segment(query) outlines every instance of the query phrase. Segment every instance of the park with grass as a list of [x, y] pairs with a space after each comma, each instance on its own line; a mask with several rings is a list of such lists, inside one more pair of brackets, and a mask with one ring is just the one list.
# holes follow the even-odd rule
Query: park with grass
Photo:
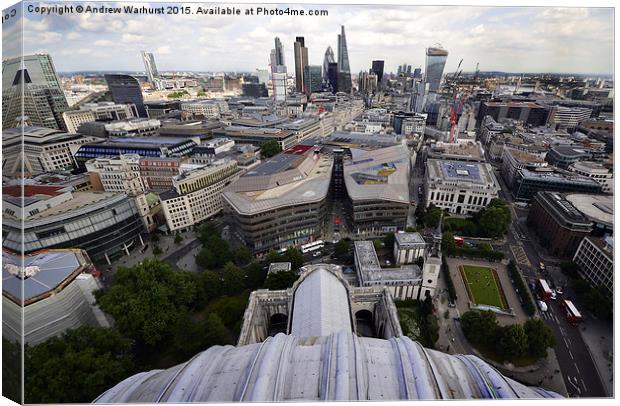
[[495, 269], [487, 267], [470, 265], [461, 265], [459, 269], [471, 302], [477, 305], [484, 305], [493, 306], [502, 309], [507, 309], [508, 305], [500, 283], [499, 278]]

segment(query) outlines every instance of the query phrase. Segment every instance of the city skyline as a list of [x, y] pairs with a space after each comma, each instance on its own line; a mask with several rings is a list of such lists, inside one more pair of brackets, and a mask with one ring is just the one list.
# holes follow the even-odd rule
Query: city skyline
[[[194, 15], [141, 15], [73, 14], [42, 16], [27, 13], [24, 23], [24, 54], [43, 52], [53, 56], [59, 72], [99, 70], [104, 71], [143, 71], [140, 51], [145, 49], [154, 54], [161, 71], [251, 71], [268, 67], [274, 37], [281, 37], [286, 61], [294, 61], [293, 44], [296, 36], [304, 36], [311, 65], [321, 65], [327, 47], [337, 48], [337, 39], [341, 24], [346, 28], [351, 73], [369, 69], [373, 59], [385, 60], [386, 72], [394, 72], [397, 66], [404, 63], [423, 68], [426, 48], [439, 43], [450, 52], [445, 71], [454, 71], [462, 57], [464, 71], [474, 71], [478, 62], [482, 71], [595, 74], [610, 74], [613, 70], [613, 8], [491, 7], [369, 6], [291, 5], [296, 9], [324, 9], [329, 11], [329, 17], [250, 17], [238, 23], [242, 16], [220, 16], [216, 18]], [[5, 23], [5, 30], [18, 31], [17, 18]], [[5, 56], [17, 52], [18, 43], [5, 47]], [[168, 26], [160, 32], [148, 32], [149, 27]]]

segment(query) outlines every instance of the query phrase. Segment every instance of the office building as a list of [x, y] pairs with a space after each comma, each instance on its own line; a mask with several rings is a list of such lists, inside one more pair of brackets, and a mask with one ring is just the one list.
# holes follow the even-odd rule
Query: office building
[[338, 92], [351, 93], [352, 86], [351, 79], [351, 73], [346, 39], [345, 30], [344, 26], [341, 26], [341, 32], [338, 36], [338, 61], [337, 59], [338, 67]]
[[553, 106], [550, 110], [548, 122], [556, 124], [557, 128], [565, 130], [571, 133], [574, 132], [580, 123], [590, 118], [592, 114], [592, 109], [583, 107], [575, 107]]
[[306, 65], [304, 69], [304, 91], [308, 96], [312, 93], [319, 92], [322, 90], [322, 67], [319, 65]]
[[410, 110], [413, 112], [420, 113], [424, 111], [427, 101], [427, 97], [430, 90], [430, 84], [422, 81], [415, 82], [413, 92], [411, 97]]
[[235, 160], [224, 160], [216, 161], [210, 164], [199, 166], [194, 169], [186, 171], [172, 179], [173, 188], [159, 195], [169, 231], [188, 229], [217, 214], [222, 210], [222, 190], [239, 177], [240, 171]]
[[343, 162], [343, 176], [348, 198], [344, 208], [350, 215], [352, 222], [350, 226], [354, 233], [360, 236], [379, 236], [390, 232], [405, 231], [408, 212], [410, 207], [409, 190], [409, 182], [411, 162], [411, 156], [407, 147], [403, 145], [394, 145], [389, 147], [374, 149], [356, 150], [352, 158]]
[[483, 101], [480, 106], [477, 119], [479, 124], [487, 116], [491, 116], [497, 122], [506, 119], [510, 119], [520, 121], [524, 124], [534, 127], [547, 125], [548, 111], [545, 107], [533, 102], [517, 101], [510, 101], [506, 102], [496, 101]]
[[272, 250], [278, 250], [294, 245], [298, 246], [319, 239], [323, 234], [328, 212], [328, 204], [327, 197], [330, 184], [333, 161], [331, 157], [319, 154], [319, 147], [300, 144], [277, 155], [250, 170], [224, 190], [223, 196], [225, 211], [232, 219], [234, 232], [239, 233], [248, 248], [255, 254], [265, 254]]
[[514, 183], [513, 195], [516, 200], [527, 202], [531, 200], [537, 192], [545, 191], [566, 192], [591, 193], [601, 193], [602, 189], [601, 185], [593, 179], [569, 172], [556, 170], [534, 170], [523, 169], [519, 171], [517, 182]]
[[328, 85], [332, 92], [332, 93], [336, 93], [338, 90], [338, 74], [339, 72], [338, 63], [329, 63], [328, 66], [327, 76], [328, 80]]
[[425, 258], [427, 253], [427, 244], [419, 232], [405, 232], [403, 233], [396, 233], [394, 242], [393, 253], [395, 264], [409, 264], [416, 263], [421, 258]]
[[133, 195], [144, 193], [148, 188], [146, 181], [141, 177], [140, 168], [140, 156], [136, 154], [124, 154], [114, 158], [97, 158], [86, 162], [85, 166], [90, 178], [94, 190], [99, 191], [122, 193]]
[[137, 117], [137, 112], [132, 104], [116, 104], [113, 102], [99, 102], [97, 103], [85, 103], [80, 105], [78, 110], [71, 110], [63, 112], [62, 116], [68, 133], [76, 133], [81, 124], [96, 121], [112, 121], [125, 120]]
[[182, 102], [180, 106], [181, 110], [199, 118], [212, 119], [219, 119], [221, 115], [229, 111], [228, 103], [224, 100], [195, 100], [197, 101]]
[[67, 101], [50, 54], [34, 54], [3, 60], [2, 77], [2, 129], [13, 128], [25, 122], [32, 126], [43, 127], [56, 130], [66, 130], [62, 117], [62, 113], [70, 108]]
[[104, 77], [106, 81], [114, 102], [120, 104], [125, 104], [132, 103], [136, 108], [139, 117], [147, 117], [146, 111], [143, 98], [142, 91], [139, 81], [134, 77], [128, 75], [118, 74], [105, 74]]
[[613, 196], [608, 195], [594, 194], [568, 193], [563, 196], [569, 202], [581, 213], [592, 222], [592, 229], [591, 236], [600, 237], [613, 234], [614, 226], [614, 215]]
[[73, 169], [77, 166], [71, 151], [84, 144], [98, 141], [98, 138], [76, 134], [69, 134], [62, 131], [46, 128], [25, 126], [27, 127], [13, 128], [3, 130], [2, 149], [2, 173], [6, 176], [13, 176], [23, 172], [32, 175], [49, 172]]
[[195, 146], [199, 144], [199, 139], [190, 138], [186, 139], [170, 137], [151, 136], [149, 137], [125, 137], [111, 138], [98, 142], [91, 142], [80, 146], [74, 156], [77, 164], [79, 168], [85, 168], [85, 162], [91, 159], [100, 157], [109, 158], [118, 156], [124, 154], [137, 154], [143, 157], [181, 157], [189, 155]]
[[149, 83], [154, 83], [154, 79], [158, 77], [159, 74], [155, 63], [155, 59], [153, 54], [145, 51], [141, 51], [141, 54], [145, 68], [145, 72]]
[[[24, 221], [4, 214], [3, 223], [4, 247], [13, 251], [27, 254], [45, 249], [71, 248], [78, 247], [84, 249], [95, 262], [110, 262], [124, 255], [130, 255], [129, 250], [143, 243], [141, 234], [145, 229], [134, 200], [123, 193], [97, 192], [72, 192], [70, 198], [54, 205], [46, 204], [46, 208], [27, 217]], [[32, 199], [47, 200], [50, 196], [38, 195], [36, 188], [24, 187], [24, 195]], [[21, 191], [11, 192], [10, 197], [21, 197]], [[3, 194], [8, 194], [4, 189]]]
[[613, 171], [601, 164], [589, 161], [579, 161], [570, 165], [568, 169], [571, 171], [583, 176], [591, 178], [601, 184], [603, 194], [604, 193], [613, 193], [614, 188]]
[[566, 145], [556, 145], [551, 147], [550, 151], [546, 154], [546, 161], [555, 166], [562, 169], [568, 169], [569, 166], [577, 162], [587, 160], [593, 157], [592, 156], [591, 152], [583, 148]]
[[151, 101], [145, 102], [145, 107], [147, 114], [147, 118], [159, 118], [168, 115], [176, 110], [180, 110], [180, 100], [160, 100], [158, 101]]
[[323, 63], [323, 79], [325, 82], [329, 82], [328, 72], [329, 68], [329, 64], [333, 63], [337, 63], [336, 62], [333, 50], [332, 49], [329, 45], [325, 53]]
[[505, 147], [503, 150], [501, 172], [504, 182], [508, 185], [509, 189], [513, 191], [519, 189], [517, 184], [520, 179], [519, 171], [523, 169], [534, 170], [547, 167], [548, 163], [537, 155], [513, 148]]
[[539, 192], [534, 196], [527, 220], [528, 225], [535, 230], [541, 241], [542, 245], [548, 249], [551, 255], [566, 259], [572, 258], [576, 251], [582, 239], [590, 234], [592, 230], [592, 222], [585, 216], [569, 201], [561, 194], [557, 192]]
[[608, 236], [604, 238], [591, 237], [589, 236], [582, 239], [573, 258], [573, 262], [579, 266], [579, 273], [582, 278], [589, 283], [591, 287], [598, 287], [606, 294], [609, 299], [613, 300], [614, 275], [613, 256], [613, 237]]
[[472, 141], [463, 141], [456, 143], [447, 143], [440, 141], [433, 143], [427, 149], [427, 156], [428, 158], [458, 161], [473, 162], [485, 162], [484, 152], [480, 143]]
[[376, 74], [364, 72], [360, 72], [358, 76], [358, 89], [361, 94], [368, 95], [375, 93], [378, 87], [378, 79]]
[[268, 97], [268, 89], [264, 83], [244, 83], [242, 86], [243, 95], [246, 96], [255, 98], [264, 97]]
[[304, 82], [305, 84], [304, 75], [305, 69], [308, 64], [308, 50], [305, 46], [304, 37], [296, 37], [296, 41], [294, 43], [295, 72], [296, 91], [299, 93], [304, 93], [305, 91]]
[[422, 77], [421, 68], [419, 67], [414, 69], [413, 76], [414, 79], [421, 79]]
[[371, 70], [377, 77], [378, 86], [380, 87], [383, 80], [384, 70], [384, 61], [382, 60], [372, 60]]
[[500, 188], [490, 165], [486, 163], [446, 160], [428, 159], [426, 164], [425, 181], [426, 188], [425, 207], [432, 205], [455, 214], [471, 215], [478, 212], [486, 207], [492, 199], [498, 198]]
[[134, 118], [125, 120], [106, 123], [104, 125], [105, 132], [107, 137], [146, 137], [159, 135], [159, 130], [161, 126], [161, 122], [157, 119], [139, 118]]
[[78, 249], [64, 249], [60, 250], [45, 250], [25, 256], [10, 253], [5, 250], [2, 254], [2, 278], [3, 338], [32, 346], [43, 342], [49, 338], [84, 325], [90, 325], [100, 327], [110, 327], [110, 323], [95, 301], [94, 292], [102, 287], [96, 278], [90, 273], [95, 270], [85, 251]]
[[284, 66], [286, 65], [284, 57], [284, 53], [281, 41], [277, 36], [274, 40], [275, 44], [275, 48], [272, 50], [271, 57], [271, 66], [272, 72], [278, 72], [274, 69], [279, 66]]
[[429, 84], [429, 92], [437, 92], [439, 91], [445, 65], [448, 55], [448, 51], [438, 45], [437, 47], [431, 47], [427, 48], [426, 53], [425, 78], [425, 82]]

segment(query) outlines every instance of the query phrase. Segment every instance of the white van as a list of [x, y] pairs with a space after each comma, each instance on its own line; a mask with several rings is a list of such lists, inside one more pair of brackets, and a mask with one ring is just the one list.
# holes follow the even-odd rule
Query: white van
[[541, 312], [545, 312], [549, 309], [548, 308], [545, 302], [540, 300], [538, 301], [537, 302], [538, 306]]

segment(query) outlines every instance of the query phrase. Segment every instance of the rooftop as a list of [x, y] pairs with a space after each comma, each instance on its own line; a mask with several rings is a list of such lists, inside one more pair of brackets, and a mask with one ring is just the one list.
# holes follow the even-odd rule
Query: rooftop
[[95, 203], [100, 202], [118, 195], [117, 193], [107, 192], [74, 192], [72, 199], [42, 211], [30, 217], [31, 220], [40, 219], [72, 211]]
[[90, 265], [88, 259], [80, 249], [67, 249], [65, 250], [51, 250], [41, 251], [24, 257], [3, 251], [2, 256], [2, 284], [3, 294], [16, 303], [28, 305], [49, 296], [53, 292], [63, 288]]
[[607, 195], [579, 194], [567, 194], [564, 198], [568, 201], [578, 210], [592, 221], [598, 223], [613, 227], [614, 219], [614, 211], [613, 196]]
[[403, 233], [395, 233], [395, 239], [399, 246], [404, 247], [409, 246], [413, 246], [421, 244], [426, 244], [426, 242], [423, 238], [421, 234], [417, 232], [407, 232]]

